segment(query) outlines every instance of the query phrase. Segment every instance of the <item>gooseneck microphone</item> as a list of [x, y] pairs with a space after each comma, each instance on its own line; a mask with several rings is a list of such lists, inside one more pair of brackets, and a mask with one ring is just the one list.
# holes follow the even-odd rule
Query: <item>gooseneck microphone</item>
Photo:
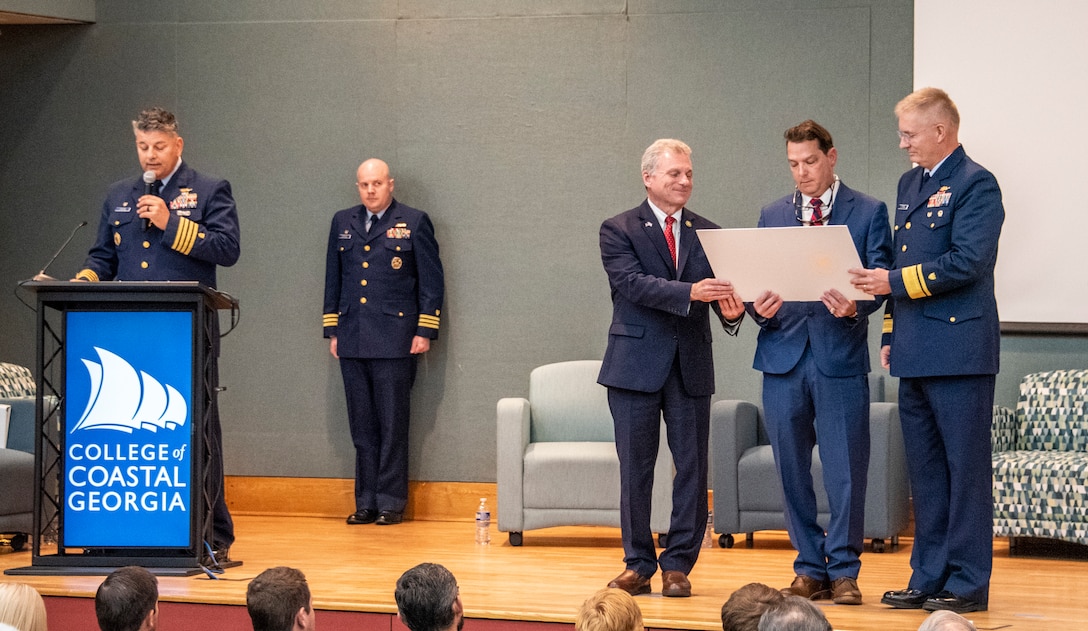
[[67, 239], [48, 262], [32, 280], [37, 281], [42, 281], [57, 280], [45, 273], [46, 269], [53, 263], [69, 244], [72, 240], [77, 232], [89, 223], [86, 221], [81, 221], [75, 228]]
[[[154, 171], [149, 170], [144, 172], [142, 178], [145, 185], [144, 190], [144, 195], [151, 195], [156, 194], [154, 185], [156, 180], [156, 176]], [[146, 231], [150, 228], [151, 223], [149, 218], [143, 218], [143, 230]]]

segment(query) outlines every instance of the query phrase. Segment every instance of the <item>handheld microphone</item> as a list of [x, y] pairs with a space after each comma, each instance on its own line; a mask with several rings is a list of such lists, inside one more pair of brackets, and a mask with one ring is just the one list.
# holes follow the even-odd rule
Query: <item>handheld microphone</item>
[[[155, 194], [154, 185], [156, 178], [154, 171], [149, 170], [144, 172], [142, 178], [145, 185], [144, 190], [144, 195], [150, 195]], [[147, 231], [151, 224], [150, 219], [144, 217], [143, 222], [143, 230]]]
[[32, 280], [36, 281], [40, 281], [57, 280], [45, 273], [46, 269], [56, 260], [61, 253], [69, 244], [79, 230], [87, 225], [88, 221], [82, 221], [75, 228], [67, 239], [48, 262]]

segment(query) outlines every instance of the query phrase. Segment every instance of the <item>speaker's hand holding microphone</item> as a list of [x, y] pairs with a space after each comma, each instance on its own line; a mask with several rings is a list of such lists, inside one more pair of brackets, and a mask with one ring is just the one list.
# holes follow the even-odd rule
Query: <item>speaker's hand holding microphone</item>
[[152, 225], [161, 230], [165, 230], [169, 217], [169, 212], [165, 202], [157, 193], [156, 188], [156, 176], [154, 172], [149, 170], [143, 174], [144, 188], [144, 195], [137, 200], [137, 215], [144, 220], [143, 226], [145, 231]]

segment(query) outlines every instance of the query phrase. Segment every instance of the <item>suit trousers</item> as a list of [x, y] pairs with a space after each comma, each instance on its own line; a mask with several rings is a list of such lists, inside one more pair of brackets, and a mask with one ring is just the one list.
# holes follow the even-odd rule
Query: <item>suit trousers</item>
[[[870, 448], [868, 380], [866, 376], [830, 377], [820, 373], [810, 348], [806, 348], [797, 365], [787, 374], [764, 374], [763, 393], [766, 426], [783, 486], [786, 522], [791, 541], [798, 552], [794, 565], [795, 573], [822, 581], [844, 577], [857, 578], [864, 544], [864, 509]], [[811, 470], [813, 448], [818, 446], [831, 517], [826, 530], [817, 522], [817, 503]]]
[[[649, 393], [608, 387], [608, 400], [614, 423], [617, 451], [620, 463], [621, 493], [621, 525], [626, 567], [646, 577], [652, 576], [657, 570], [690, 573], [698, 557], [707, 517], [708, 448], [710, 396], [689, 396], [683, 387], [678, 355], [661, 391]], [[653, 479], [660, 438], [660, 426], [662, 414], [666, 425], [666, 434], [676, 471], [673, 481], [673, 507], [665, 550], [657, 557], [650, 525]]]
[[987, 605], [992, 566], [993, 509], [992, 490], [991, 428], [995, 381], [994, 375], [900, 378], [899, 406], [915, 514], [915, 533], [911, 561], [913, 572], [908, 587], [927, 593], [945, 591]]
[[410, 396], [416, 373], [416, 357], [411, 356], [402, 358], [339, 358], [345, 388], [350, 431], [356, 451], [355, 476], [355, 510], [403, 511], [407, 503], [409, 442]]

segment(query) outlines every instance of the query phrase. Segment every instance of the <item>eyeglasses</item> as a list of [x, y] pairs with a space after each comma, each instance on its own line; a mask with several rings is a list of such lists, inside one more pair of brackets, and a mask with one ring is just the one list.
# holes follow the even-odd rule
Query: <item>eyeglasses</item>
[[905, 141], [910, 144], [916, 137], [924, 131], [925, 131], [931, 128], [927, 127], [915, 132], [905, 132], [897, 130], [897, 134], [900, 141]]

